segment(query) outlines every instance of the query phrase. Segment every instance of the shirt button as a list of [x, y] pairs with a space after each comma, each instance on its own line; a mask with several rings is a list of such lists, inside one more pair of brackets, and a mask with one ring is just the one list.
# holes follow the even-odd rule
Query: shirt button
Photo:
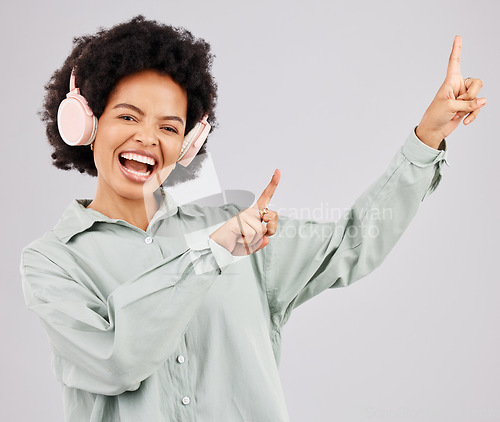
[[187, 397], [183, 397], [182, 399], [182, 403], [185, 405], [188, 405], [190, 402], [190, 398], [186, 396]]
[[146, 237], [144, 240], [146, 244], [151, 244], [153, 240], [151, 237]]
[[182, 364], [183, 362], [184, 364], [185, 360], [184, 356], [180, 355], [177, 358], [178, 363]]

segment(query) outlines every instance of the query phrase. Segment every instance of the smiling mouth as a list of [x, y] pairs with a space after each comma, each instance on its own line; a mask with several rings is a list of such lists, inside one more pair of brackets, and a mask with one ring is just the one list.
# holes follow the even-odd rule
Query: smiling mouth
[[123, 152], [119, 154], [119, 159], [121, 166], [122, 170], [127, 174], [127, 173], [140, 181], [147, 179], [153, 173], [157, 166], [157, 163], [155, 159], [151, 157], [131, 152]]

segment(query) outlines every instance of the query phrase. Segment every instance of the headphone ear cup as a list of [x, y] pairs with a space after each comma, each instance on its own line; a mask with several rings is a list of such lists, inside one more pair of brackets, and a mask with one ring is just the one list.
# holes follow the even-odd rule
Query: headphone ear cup
[[88, 105], [84, 97], [78, 94], [69, 93], [64, 101], [62, 101], [58, 109], [57, 120], [59, 132], [64, 142], [71, 146], [78, 146], [91, 144], [95, 138], [98, 120], [93, 114]]
[[179, 158], [177, 161], [180, 165], [186, 167], [190, 164], [201, 148], [205, 141], [210, 131], [211, 127], [207, 120], [208, 116], [204, 116], [202, 120], [196, 124], [194, 128], [185, 136], [181, 150]]

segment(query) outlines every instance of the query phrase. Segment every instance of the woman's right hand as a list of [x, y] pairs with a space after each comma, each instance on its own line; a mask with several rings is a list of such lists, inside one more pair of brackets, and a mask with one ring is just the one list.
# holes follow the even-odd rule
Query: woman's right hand
[[462, 37], [456, 36], [454, 42], [448, 65], [446, 78], [433, 100], [429, 106], [416, 129], [416, 135], [425, 144], [435, 149], [438, 149], [442, 140], [448, 137], [456, 128], [465, 116], [464, 124], [467, 125], [474, 121], [481, 109], [486, 103], [486, 98], [475, 98], [483, 85], [481, 79], [467, 78], [468, 84], [462, 76], [460, 68], [460, 57], [462, 46]]
[[248, 255], [261, 249], [269, 243], [268, 237], [274, 235], [277, 229], [278, 217], [278, 213], [271, 210], [264, 214], [262, 220], [259, 210], [267, 207], [278, 185], [280, 178], [280, 171], [277, 169], [274, 173], [272, 179], [259, 198], [254, 206], [239, 213], [228, 221], [213, 233], [209, 237], [228, 250], [232, 255], [239, 256]]

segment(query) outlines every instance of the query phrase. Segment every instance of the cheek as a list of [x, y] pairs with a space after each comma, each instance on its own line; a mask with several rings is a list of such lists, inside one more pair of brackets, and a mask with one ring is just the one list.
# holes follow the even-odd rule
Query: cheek
[[119, 145], [128, 136], [128, 132], [126, 127], [120, 127], [120, 126], [103, 123], [98, 125], [95, 142], [102, 147], [107, 146], [108, 148], [112, 148]]
[[182, 139], [176, 142], [169, 142], [163, 145], [163, 154], [165, 161], [164, 165], [169, 165], [176, 162], [180, 154], [181, 149], [183, 140]]
[[104, 149], [101, 143], [98, 147], [97, 143], [97, 139], [94, 148], [94, 162], [98, 172], [98, 174], [103, 174], [101, 173], [105, 172], [106, 167], [109, 167], [109, 159], [107, 158], [108, 154], [105, 148]]
[[114, 152], [121, 142], [120, 139], [123, 139], [124, 134], [119, 129], [101, 124], [98, 128], [94, 145], [94, 160], [97, 170], [101, 171], [105, 168], [111, 166], [111, 163], [114, 158]]

